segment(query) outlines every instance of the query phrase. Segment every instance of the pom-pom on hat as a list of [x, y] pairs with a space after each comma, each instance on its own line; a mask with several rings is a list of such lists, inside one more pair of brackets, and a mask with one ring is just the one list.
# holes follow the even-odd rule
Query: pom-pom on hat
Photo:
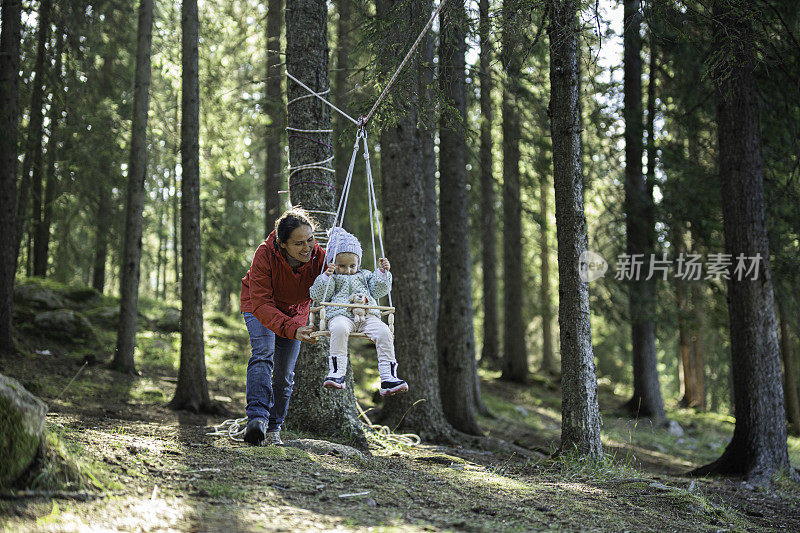
[[349, 233], [341, 227], [336, 226], [328, 230], [328, 235], [329, 239], [326, 248], [326, 262], [333, 263], [337, 254], [342, 253], [354, 253], [358, 258], [358, 269], [361, 265], [362, 253], [362, 248], [358, 239], [353, 235]]

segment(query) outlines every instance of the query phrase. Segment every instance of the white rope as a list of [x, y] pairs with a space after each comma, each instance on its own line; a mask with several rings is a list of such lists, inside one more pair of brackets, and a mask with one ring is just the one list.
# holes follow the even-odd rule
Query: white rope
[[329, 94], [331, 90], [329, 87], [327, 90], [323, 91], [320, 93], [313, 93], [312, 91], [312, 94], [302, 95], [291, 100], [287, 102], [287, 107], [297, 101], [308, 98], [313, 98], [317, 94]]
[[[371, 431], [380, 445], [390, 444], [406, 446], [412, 447], [420, 444], [421, 440], [419, 436], [413, 433], [401, 434], [393, 433], [389, 427], [375, 424], [371, 422], [357, 401], [356, 406], [359, 413], [358, 419], [364, 418], [360, 422], [367, 429]], [[238, 442], [244, 442], [244, 435], [248, 418], [243, 416], [243, 418], [231, 419], [226, 420], [218, 425], [212, 426], [212, 431], [206, 433], [206, 436], [227, 436], [232, 440]]]
[[243, 438], [246, 426], [247, 417], [242, 417], [244, 418], [230, 419], [226, 420], [220, 424], [213, 426], [212, 425], [213, 431], [205, 434], [208, 436], [228, 436], [233, 440], [239, 442], [243, 442], [245, 438]]
[[359, 125], [358, 121], [349, 116], [349, 115], [320, 95], [326, 92], [318, 93], [314, 91], [286, 70], [286, 75], [300, 85], [314, 96], [318, 98], [325, 103], [345, 117], [355, 124]]
[[[381, 252], [381, 257], [385, 257], [385, 251], [383, 243], [378, 211], [377, 206], [377, 200], [374, 187], [374, 182], [369, 161], [369, 153], [367, 145], [366, 133], [364, 136], [364, 144], [367, 174], [367, 178], [368, 192], [375, 211], [375, 226], [372, 226], [372, 213], [370, 216], [371, 229], [376, 228], [379, 240]], [[377, 261], [375, 257], [374, 231], [371, 231], [372, 237], [373, 258], [375, 265], [374, 271], [378, 271]], [[390, 308], [392, 304], [391, 289], [388, 289], [387, 294]]]
[[301, 129], [290, 127], [286, 127], [287, 132], [288, 131], [292, 131], [302, 133], [331, 133], [334, 131], [331, 129], [319, 129], [313, 130]]
[[334, 155], [320, 161], [312, 163], [300, 165], [294, 167], [290, 166], [287, 168], [290, 170], [289, 177], [291, 180], [292, 175], [302, 170], [316, 169], [330, 172], [335, 173], [334, 169], [328, 167], [322, 166], [333, 161]]
[[447, 0], [441, 0], [440, 4], [434, 12], [426, 25], [421, 32], [401, 63], [395, 71], [387, 85], [384, 89], [371, 109], [364, 119], [362, 124], [366, 125], [366, 124], [374, 113], [381, 102], [384, 98], [395, 81], [400, 72], [404, 67], [426, 33], [433, 23], [434, 20], [440, 12], [446, 1]]

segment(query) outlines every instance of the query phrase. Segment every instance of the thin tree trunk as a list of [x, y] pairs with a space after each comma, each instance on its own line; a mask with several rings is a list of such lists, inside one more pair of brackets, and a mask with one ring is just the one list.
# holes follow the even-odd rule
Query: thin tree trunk
[[285, 113], [282, 84], [283, 76], [281, 61], [281, 35], [284, 23], [284, 0], [269, 0], [267, 16], [267, 65], [265, 95], [266, 103], [265, 108], [270, 116], [270, 123], [267, 127], [266, 136], [265, 199], [265, 237], [273, 230], [275, 222], [283, 210], [283, 202], [279, 193], [281, 181], [283, 163], [281, 142], [285, 125]]
[[[625, 197], [627, 254], [638, 257], [648, 264], [650, 255], [654, 250], [654, 222], [652, 218], [652, 192], [642, 171], [643, 140], [642, 99], [641, 77], [642, 73], [640, 23], [641, 25], [640, 0], [624, 0], [624, 71], [625, 163]], [[664, 420], [665, 415], [658, 376], [654, 318], [655, 296], [655, 280], [646, 280], [647, 272], [628, 281], [631, 322], [634, 389], [633, 396], [624, 406], [634, 416], [652, 417], [657, 420]]]
[[[340, 109], [347, 110], [349, 86], [348, 81], [350, 66], [350, 56], [353, 52], [352, 45], [353, 41], [352, 0], [336, 0], [335, 4], [338, 12], [337, 33], [336, 66], [334, 77], [334, 102]], [[350, 160], [350, 155], [352, 144], [352, 136], [343, 134], [351, 124], [348, 120], [337, 113], [333, 117], [335, 155], [334, 162], [337, 189], [342, 192]]]
[[14, 258], [16, 263], [25, 229], [25, 223], [28, 216], [28, 206], [30, 202], [31, 174], [41, 182], [41, 161], [43, 126], [43, 92], [45, 63], [46, 57], [45, 46], [49, 39], [52, 0], [42, 0], [38, 14], [39, 24], [37, 40], [37, 53], [32, 80], [32, 88], [29, 126], [22, 166], [22, 174], [19, 185], [15, 229], [15, 245]]
[[789, 328], [788, 320], [789, 316], [785, 304], [781, 298], [777, 298], [777, 305], [780, 323], [780, 347], [783, 364], [783, 376], [784, 396], [788, 421], [791, 434], [795, 436], [800, 436], [800, 400], [798, 399], [797, 378], [797, 373], [795, 355], [792, 349], [792, 343]]
[[757, 61], [752, 43], [755, 38], [749, 5], [717, 1], [713, 5], [713, 39], [717, 54], [716, 68], [711, 74], [716, 84], [719, 160], [726, 253], [733, 259], [760, 257], [756, 279], [751, 275], [739, 276], [733, 271], [728, 282], [728, 307], [730, 319], [731, 369], [736, 422], [732, 440], [718, 460], [692, 472], [698, 475], [713, 473], [742, 476], [759, 483], [768, 483], [781, 472], [800, 482], [799, 477], [790, 465], [787, 446], [786, 414], [784, 404], [766, 222], [757, 88], [753, 71]]
[[[172, 152], [175, 159], [174, 163], [171, 169], [171, 173], [173, 188], [172, 202], [173, 242], [174, 266], [174, 274], [175, 278], [174, 283], [176, 298], [180, 297], [179, 290], [181, 282], [181, 258], [182, 254], [180, 237], [181, 233], [181, 229], [179, 202], [179, 182], [177, 174], [177, 159], [179, 148], [176, 142]], [[181, 122], [178, 111], [180, 106], [176, 106], [175, 125]]]
[[[225, 314], [230, 313], [231, 305], [231, 278], [234, 273], [231, 261], [225, 253], [221, 265], [219, 288], [219, 294], [218, 311]], [[226, 243], [232, 243], [233, 239], [231, 234], [233, 230], [230, 219], [234, 201], [232, 188], [235, 175], [235, 170], [231, 168], [228, 175], [222, 174], [224, 204], [223, 219], [223, 235], [229, 236], [223, 241]]]
[[705, 318], [705, 302], [703, 285], [698, 283], [692, 286], [693, 321], [690, 329], [691, 333], [690, 371], [693, 382], [692, 387], [693, 395], [691, 403], [696, 410], [705, 410], [706, 406], [704, 351], [703, 337]]
[[0, 129], [4, 132], [0, 137], [0, 354], [12, 353], [15, 349], [12, 334], [12, 312], [13, 290], [17, 259], [16, 220], [17, 172], [18, 149], [17, 143], [19, 110], [18, 110], [21, 28], [21, 0], [2, 0], [2, 29], [0, 33]]
[[44, 196], [41, 221], [36, 225], [34, 243], [34, 275], [43, 277], [47, 275], [51, 226], [52, 222], [53, 203], [56, 195], [57, 180], [55, 171], [56, 153], [58, 149], [59, 127], [65, 96], [62, 90], [63, 82], [61, 75], [65, 37], [62, 30], [59, 30], [57, 37], [53, 83], [53, 100], [51, 105], [50, 124], [50, 131], [47, 148], [47, 162], [45, 168], [45, 181]]
[[552, 375], [556, 374], [556, 370], [552, 336], [552, 311], [550, 289], [550, 271], [549, 258], [550, 254], [547, 198], [548, 194], [548, 181], [544, 172], [540, 178], [540, 214], [541, 220], [540, 231], [541, 253], [541, 274], [540, 295], [542, 314], [542, 330], [543, 346], [541, 372]]
[[559, 319], [561, 350], [562, 392], [562, 419], [561, 452], [572, 452], [598, 459], [603, 455], [600, 433], [601, 420], [597, 400], [597, 384], [592, 347], [588, 287], [588, 283], [580, 278], [579, 259], [581, 254], [587, 250], [588, 241], [583, 199], [583, 179], [581, 162], [578, 43], [580, 31], [577, 0], [551, 0], [549, 5], [550, 17], [550, 69], [551, 97], [548, 111], [551, 123], [559, 271]]
[[145, 198], [145, 182], [147, 170], [147, 126], [151, 72], [151, 52], [154, 0], [140, 0], [139, 13], [131, 141], [127, 194], [125, 231], [120, 278], [121, 295], [120, 302], [120, 315], [117, 332], [117, 342], [112, 367], [123, 372], [135, 373], [134, 350], [136, 343], [136, 336], [138, 312], [138, 298], [140, 279], [140, 266], [142, 249], [143, 213]]
[[525, 384], [528, 378], [527, 350], [525, 344], [525, 326], [522, 319], [522, 255], [520, 173], [519, 167], [520, 157], [519, 80], [522, 68], [520, 50], [513, 19], [518, 10], [514, 0], [505, 0], [503, 6], [503, 31], [502, 42], [503, 66], [507, 74], [502, 96], [503, 166], [502, 208], [503, 214], [503, 301], [504, 305], [503, 336], [503, 371], [501, 379]]
[[439, 379], [445, 417], [456, 429], [469, 434], [481, 434], [474, 417], [474, 365], [475, 351], [472, 321], [471, 277], [467, 191], [465, 131], [465, 62], [467, 18], [463, 0], [455, 0], [442, 10], [439, 53], [441, 70], [439, 79], [445, 105], [456, 110], [456, 115], [444, 113], [440, 122], [440, 212], [441, 234], [447, 238], [441, 239], [441, 274], [439, 308], [437, 331], [437, 346], [439, 357]]
[[199, 92], [198, 69], [198, 19], [197, 0], [182, 0], [182, 52], [181, 135], [182, 192], [181, 201], [182, 280], [181, 289], [181, 351], [177, 385], [174, 397], [168, 405], [174, 409], [183, 409], [195, 412], [214, 410], [209, 394], [207, 383], [204, 350], [202, 300], [202, 274], [199, 191], [200, 187], [199, 164]]
[[102, 294], [105, 286], [106, 267], [108, 252], [108, 230], [110, 222], [110, 215], [111, 211], [110, 202], [110, 192], [104, 183], [98, 183], [98, 191], [97, 208], [95, 214], [95, 232], [94, 259], [92, 273], [92, 285], [95, 290]]
[[[409, 96], [400, 92], [400, 87], [416, 86], [422, 73], [417, 65], [409, 65], [391, 94], [395, 107], [391, 111], [399, 117], [396, 123], [383, 126], [381, 133], [381, 164], [382, 194], [387, 253], [392, 262], [394, 304], [396, 308], [395, 321], [395, 346], [401, 375], [410, 383], [410, 393], [387, 398], [380, 414], [381, 422], [393, 428], [399, 424], [403, 431], [414, 431], [427, 441], [450, 442], [453, 437], [453, 429], [445, 418], [440, 394], [437, 362], [435, 312], [430, 296], [433, 292], [427, 260], [436, 262], [436, 255], [420, 255], [418, 248], [408, 246], [409, 242], [426, 242], [436, 222], [428, 219], [425, 191], [424, 159], [422, 149], [424, 129], [417, 127], [418, 115], [416, 107]], [[402, 58], [407, 37], [421, 30], [420, 20], [430, 14], [430, 5], [423, 1], [404, 3], [398, 0], [378, 0], [377, 9], [378, 18], [398, 21], [391, 34], [381, 41], [388, 48], [383, 73], [388, 78]], [[413, 405], [424, 397], [424, 402]]]
[[[328, 342], [321, 341], [314, 345], [303, 343], [296, 367], [293, 396], [286, 421], [289, 427], [317, 435], [327, 436], [364, 447], [366, 439], [356, 415], [352, 376], [352, 369], [348, 369], [347, 385], [344, 391], [333, 392], [320, 386], [327, 371]], [[325, 0], [288, 0], [286, 7], [286, 32], [287, 36], [286, 69], [317, 93], [328, 91], [327, 6]], [[332, 125], [330, 108], [315, 98], [303, 98], [291, 104], [288, 109], [289, 131], [306, 130], [323, 130], [322, 133], [302, 132], [303, 137], [313, 138], [316, 142], [298, 137], [289, 137], [289, 158], [292, 168], [326, 160], [332, 155]], [[334, 211], [335, 183], [333, 172], [312, 168], [298, 171], [290, 177], [291, 205], [300, 205], [309, 210]], [[288, 82], [287, 87], [287, 101], [309, 94], [295, 82]], [[316, 217], [320, 223], [318, 230], [325, 231], [331, 226], [333, 216], [323, 215]]]
[[[692, 347], [690, 333], [690, 322], [691, 314], [689, 292], [686, 281], [678, 277], [674, 280], [678, 331], [678, 365], [680, 381], [680, 404], [686, 407], [694, 407], [693, 403], [695, 395], [694, 388], [695, 379], [692, 373], [691, 356]], [[675, 247], [675, 253], [679, 255], [687, 252], [686, 247], [683, 227], [675, 226], [672, 232], [672, 241]]]
[[493, 164], [493, 144], [492, 133], [493, 111], [491, 97], [492, 87], [491, 64], [491, 44], [490, 39], [491, 25], [489, 15], [489, 0], [479, 0], [480, 66], [479, 76], [480, 82], [480, 157], [481, 211], [482, 281], [484, 318], [483, 323], [483, 345], [481, 353], [481, 363], [488, 367], [497, 368], [499, 364], [499, 341], [497, 295], [497, 245]]

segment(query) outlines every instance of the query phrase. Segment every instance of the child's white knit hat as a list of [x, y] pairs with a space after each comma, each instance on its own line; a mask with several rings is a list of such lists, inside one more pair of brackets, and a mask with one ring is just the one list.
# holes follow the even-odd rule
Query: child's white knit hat
[[336, 226], [328, 230], [328, 235], [329, 239], [326, 249], [326, 258], [328, 263], [333, 263], [337, 254], [342, 253], [354, 253], [358, 258], [358, 267], [360, 268], [362, 256], [362, 248], [358, 239], [353, 235], [349, 233], [341, 227]]

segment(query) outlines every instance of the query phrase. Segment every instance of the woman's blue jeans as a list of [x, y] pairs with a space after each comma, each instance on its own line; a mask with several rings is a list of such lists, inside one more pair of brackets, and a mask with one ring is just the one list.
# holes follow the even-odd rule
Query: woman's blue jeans
[[246, 413], [250, 421], [257, 418], [268, 419], [268, 431], [280, 430], [286, 414], [293, 387], [294, 370], [300, 347], [300, 341], [288, 339], [277, 335], [272, 331], [264, 327], [252, 313], [246, 311], [243, 315], [250, 338], [252, 354], [248, 362], [246, 384]]

